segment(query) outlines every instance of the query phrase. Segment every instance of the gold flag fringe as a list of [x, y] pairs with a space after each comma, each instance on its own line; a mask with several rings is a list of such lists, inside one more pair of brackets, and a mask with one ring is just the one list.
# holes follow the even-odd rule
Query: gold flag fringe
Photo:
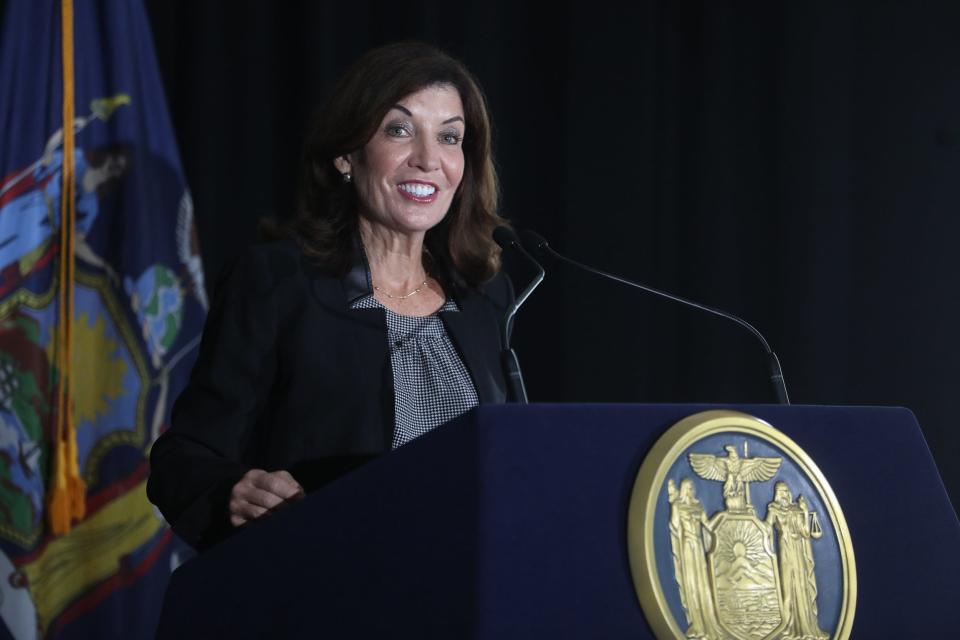
[[76, 427], [73, 420], [72, 403], [72, 322], [74, 315], [74, 234], [76, 214], [75, 207], [75, 114], [73, 5], [71, 0], [61, 0], [63, 91], [63, 150], [59, 262], [58, 267], [58, 321], [55, 334], [55, 351], [57, 378], [55, 413], [55, 436], [52, 448], [52, 479], [48, 488], [47, 514], [51, 531], [57, 536], [70, 531], [74, 520], [82, 520], [86, 510], [86, 487], [79, 470]]

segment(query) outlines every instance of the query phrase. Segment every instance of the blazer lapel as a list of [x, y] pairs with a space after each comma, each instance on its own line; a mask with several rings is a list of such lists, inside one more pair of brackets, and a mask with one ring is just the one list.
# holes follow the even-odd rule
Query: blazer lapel
[[395, 400], [393, 374], [390, 363], [385, 312], [381, 309], [352, 309], [351, 303], [372, 291], [367, 263], [358, 243], [355, 247], [351, 270], [341, 279], [323, 274], [309, 262], [303, 267], [312, 280], [313, 292], [318, 302], [347, 321], [354, 329], [343, 334], [348, 344], [341, 344], [340, 347], [349, 349], [349, 356], [360, 368], [380, 377], [381, 382], [379, 396], [368, 401], [381, 403], [381, 414], [384, 418], [381, 428], [382, 449], [388, 452], [392, 446], [395, 418]]
[[506, 403], [506, 393], [500, 358], [499, 333], [499, 320], [490, 305], [486, 304], [478, 294], [462, 290], [457, 300], [461, 311], [442, 312], [441, 317], [453, 343], [460, 353], [477, 389], [478, 398], [481, 403]]

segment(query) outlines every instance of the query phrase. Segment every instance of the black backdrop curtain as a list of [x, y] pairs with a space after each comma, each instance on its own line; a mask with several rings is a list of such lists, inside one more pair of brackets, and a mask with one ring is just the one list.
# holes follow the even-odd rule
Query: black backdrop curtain
[[[256, 239], [257, 218], [291, 214], [300, 147], [308, 118], [345, 66], [370, 47], [408, 37], [433, 42], [462, 58], [480, 79], [492, 104], [505, 215], [518, 226], [538, 229], [558, 249], [593, 264], [740, 314], [762, 329], [780, 355], [794, 403], [905, 405], [916, 411], [955, 501], [960, 497], [959, 438], [956, 429], [960, 310], [957, 243], [960, 224], [960, 2], [695, 2], [635, 1], [614, 9], [614, 3], [426, 2], [197, 2], [193, 0], [149, 0], [147, 4], [178, 141], [193, 194], [209, 281], [231, 255]], [[532, 401], [772, 402], [760, 347], [753, 338], [731, 325], [554, 265], [518, 321], [516, 341]]]

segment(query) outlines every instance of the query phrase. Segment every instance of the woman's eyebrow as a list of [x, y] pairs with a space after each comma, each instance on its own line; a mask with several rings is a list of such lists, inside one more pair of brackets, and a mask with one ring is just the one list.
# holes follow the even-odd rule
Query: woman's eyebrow
[[[412, 117], [412, 112], [401, 104], [396, 104], [392, 106], [392, 109], [400, 111], [409, 117]], [[465, 122], [463, 116], [454, 116], [442, 122], [442, 124], [449, 124], [456, 121]]]

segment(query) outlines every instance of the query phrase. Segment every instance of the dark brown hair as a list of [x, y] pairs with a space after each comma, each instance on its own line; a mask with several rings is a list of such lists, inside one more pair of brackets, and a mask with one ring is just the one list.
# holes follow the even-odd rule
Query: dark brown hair
[[465, 134], [462, 142], [465, 162], [463, 179], [442, 222], [427, 232], [425, 242], [428, 251], [435, 260], [448, 261], [459, 276], [470, 286], [476, 286], [492, 277], [499, 268], [500, 249], [492, 239], [493, 229], [504, 223], [497, 213], [499, 188], [492, 156], [491, 126], [485, 97], [475, 79], [463, 64], [436, 48], [422, 43], [404, 42], [380, 47], [367, 53], [351, 66], [336, 86], [332, 95], [318, 115], [306, 142], [300, 188], [299, 215], [291, 228], [303, 251], [332, 272], [343, 273], [348, 269], [354, 235], [357, 231], [358, 203], [354, 186], [345, 182], [333, 163], [334, 159], [362, 149], [373, 136], [388, 111], [405, 96], [430, 86], [450, 85], [458, 91], [464, 110]]

